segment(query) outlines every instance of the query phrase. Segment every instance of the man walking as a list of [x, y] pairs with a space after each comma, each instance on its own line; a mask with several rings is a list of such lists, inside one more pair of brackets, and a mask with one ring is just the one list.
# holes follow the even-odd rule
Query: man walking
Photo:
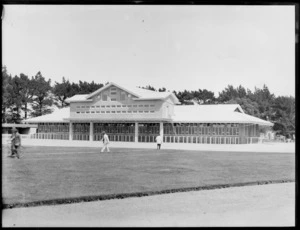
[[162, 138], [160, 135], [156, 137], [157, 149], [160, 150], [162, 142]]
[[14, 127], [12, 128], [11, 145], [11, 153], [10, 157], [14, 157], [15, 155], [18, 159], [20, 158], [19, 154], [19, 150], [21, 146], [21, 138], [20, 134], [19, 134], [17, 129]]
[[109, 144], [109, 140], [108, 136], [104, 130], [102, 133], [103, 134], [103, 138], [100, 140], [103, 141], [103, 147], [101, 151], [102, 152], [104, 152], [105, 148], [107, 149], [107, 152], [110, 152], [108, 145]]

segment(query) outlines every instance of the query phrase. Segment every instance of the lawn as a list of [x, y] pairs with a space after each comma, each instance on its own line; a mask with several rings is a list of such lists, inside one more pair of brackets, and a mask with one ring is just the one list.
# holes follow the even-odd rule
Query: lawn
[[47, 147], [24, 147], [23, 156], [20, 160], [7, 157], [7, 152], [3, 148], [2, 159], [2, 196], [4, 204], [10, 204], [64, 198], [71, 198], [85, 196], [94, 196], [108, 194], [115, 194], [164, 190], [212, 185], [240, 183], [273, 180], [295, 180], [295, 154], [289, 153], [256, 153], [234, 152], [216, 152], [173, 150], [125, 149], [115, 149], [110, 153], [100, 153], [99, 149], [95, 148]]

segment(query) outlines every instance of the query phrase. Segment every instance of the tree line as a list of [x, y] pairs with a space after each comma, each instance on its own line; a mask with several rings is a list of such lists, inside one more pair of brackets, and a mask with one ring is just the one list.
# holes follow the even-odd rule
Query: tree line
[[[93, 81], [89, 83], [85, 81], [79, 81], [79, 83], [72, 83], [63, 77], [61, 82], [55, 82], [52, 87], [50, 78], [48, 81], [39, 71], [35, 76], [29, 77], [22, 73], [13, 77], [8, 72], [5, 66], [2, 69], [2, 123], [19, 123], [23, 120], [29, 117], [35, 117], [51, 113], [54, 107], [62, 108], [70, 105], [65, 100], [77, 94], [89, 94], [102, 87], [106, 84], [98, 84]], [[269, 91], [268, 87], [265, 84], [262, 89], [255, 87], [254, 92], [241, 86], [235, 87], [229, 85], [215, 97], [214, 92], [204, 89], [200, 89], [193, 91], [186, 90], [182, 91], [173, 91], [182, 105], [195, 104], [239, 104], [247, 114], [266, 120], [268, 120], [274, 123], [273, 130], [282, 135], [287, 135], [295, 130], [295, 98], [286, 96], [276, 96]], [[157, 89], [149, 85], [142, 88], [160, 92], [164, 92], [168, 90], [164, 87]]]

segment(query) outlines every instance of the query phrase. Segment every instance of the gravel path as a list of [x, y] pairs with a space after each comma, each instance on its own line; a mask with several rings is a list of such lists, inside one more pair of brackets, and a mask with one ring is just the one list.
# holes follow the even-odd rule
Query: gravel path
[[119, 200], [111, 200], [71, 204], [67, 205], [47, 206], [24, 208], [6, 209], [2, 210], [2, 227], [92, 227], [115, 226], [131, 227], [136, 226], [154, 227], [165, 226], [295, 226], [295, 183], [282, 183], [280, 184], [274, 184], [240, 187], [169, 194], [137, 198], [130, 198]]

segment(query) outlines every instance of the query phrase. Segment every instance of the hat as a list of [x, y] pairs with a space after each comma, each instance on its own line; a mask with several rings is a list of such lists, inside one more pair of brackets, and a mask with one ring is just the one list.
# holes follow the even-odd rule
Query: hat
[[14, 126], [12, 129], [12, 132], [17, 132], [18, 131]]

